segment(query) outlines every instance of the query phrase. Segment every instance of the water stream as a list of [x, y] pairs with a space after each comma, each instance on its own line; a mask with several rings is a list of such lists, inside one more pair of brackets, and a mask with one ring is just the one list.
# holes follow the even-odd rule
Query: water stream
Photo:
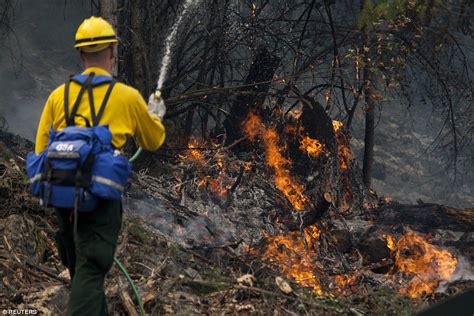
[[159, 74], [159, 78], [157, 82], [157, 90], [161, 90], [165, 81], [167, 77], [170, 61], [171, 63], [172, 50], [175, 45], [176, 40], [176, 36], [178, 32], [179, 28], [182, 23], [184, 19], [194, 6], [196, 6], [201, 0], [186, 0], [184, 4], [181, 12], [178, 16], [177, 19], [173, 25], [171, 31], [167, 37], [165, 41], [165, 50], [161, 65], [160, 73]]

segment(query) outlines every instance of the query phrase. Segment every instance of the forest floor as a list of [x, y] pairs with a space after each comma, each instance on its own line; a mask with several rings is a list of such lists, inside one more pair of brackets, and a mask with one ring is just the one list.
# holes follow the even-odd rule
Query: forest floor
[[[178, 227], [162, 228], [171, 221], [161, 221], [158, 226], [151, 225], [147, 215], [136, 211], [142, 204], [135, 203], [139, 194], [134, 193], [132, 201], [125, 199], [125, 216], [119, 244], [116, 255], [126, 268], [137, 285], [147, 314], [199, 314], [256, 313], [266, 315], [333, 314], [372, 315], [389, 314], [412, 314], [441, 299], [474, 287], [474, 281], [465, 280], [450, 285], [446, 291], [412, 299], [399, 293], [398, 289], [367, 282], [344, 294], [325, 293], [321, 295], [315, 295], [313, 290], [300, 285], [272, 266], [260, 256], [235, 240], [235, 235], [218, 243], [197, 244], [177, 233]], [[27, 178], [24, 173], [24, 157], [31, 148], [31, 143], [10, 134], [2, 133], [0, 139], [0, 247], [0, 307], [4, 309], [36, 309], [47, 315], [55, 315], [63, 313], [66, 307], [69, 283], [67, 271], [61, 264], [53, 240], [56, 225], [53, 212], [38, 206], [37, 200], [29, 195]], [[109, 310], [113, 314], [139, 315], [131, 288], [115, 264], [105, 281]], [[141, 174], [135, 174], [132, 180], [133, 186], [140, 187]], [[195, 231], [201, 228], [188, 225], [185, 232]], [[468, 256], [472, 250], [472, 240], [470, 246], [465, 252]], [[163, 170], [177, 168], [168, 164]], [[176, 222], [179, 216], [175, 214], [171, 222]], [[183, 207], [183, 218], [189, 215]], [[199, 236], [200, 240], [207, 240], [205, 236]], [[151, 190], [143, 186], [142, 191]]]

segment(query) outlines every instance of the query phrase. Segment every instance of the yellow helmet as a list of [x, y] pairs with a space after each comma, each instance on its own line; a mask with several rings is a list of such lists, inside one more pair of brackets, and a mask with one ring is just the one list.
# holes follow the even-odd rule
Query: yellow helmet
[[78, 28], [75, 37], [75, 43], [74, 47], [82, 50], [85, 52], [96, 52], [106, 48], [112, 43], [117, 43], [118, 39], [114, 30], [110, 23], [100, 17], [93, 16], [89, 18], [84, 20]]

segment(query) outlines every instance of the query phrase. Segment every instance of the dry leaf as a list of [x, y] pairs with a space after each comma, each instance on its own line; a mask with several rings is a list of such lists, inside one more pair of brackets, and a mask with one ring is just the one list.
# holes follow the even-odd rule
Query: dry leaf
[[156, 294], [157, 293], [150, 291], [146, 293], [142, 298], [142, 304], [144, 305], [149, 302], [153, 300], [154, 298], [155, 300]]
[[275, 281], [277, 285], [280, 289], [280, 290], [286, 294], [290, 294], [293, 291], [291, 287], [288, 283], [288, 282], [284, 280], [284, 279], [280, 277], [276, 277], [275, 280]]
[[68, 269], [66, 269], [62, 271], [58, 276], [65, 279], [70, 280], [70, 274]]
[[237, 277], [237, 281], [240, 285], [244, 285], [248, 286], [253, 287], [253, 282], [256, 280], [254, 276], [250, 274], [245, 274], [238, 278]]
[[239, 304], [235, 306], [235, 309], [240, 312], [245, 310], [246, 311], [253, 312], [255, 311], [255, 307], [251, 304]]

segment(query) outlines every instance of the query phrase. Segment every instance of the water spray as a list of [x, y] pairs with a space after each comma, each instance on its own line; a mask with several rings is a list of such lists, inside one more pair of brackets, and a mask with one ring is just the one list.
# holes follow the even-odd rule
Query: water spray
[[[162, 63], [156, 89], [153, 95], [154, 101], [158, 103], [163, 103], [164, 102], [162, 98], [161, 89], [163, 85], [167, 75], [171, 58], [172, 47], [174, 46], [175, 41], [178, 29], [182, 22], [184, 18], [187, 14], [192, 5], [200, 1], [201, 0], [186, 0], [183, 7], [183, 10], [174, 24], [170, 33], [165, 41], [165, 53], [162, 60]], [[144, 308], [137, 289], [133, 281], [127, 271], [123, 265], [115, 256], [114, 260], [120, 269], [126, 277], [137, 299], [139, 310], [140, 316], [144, 316], [145, 314]], [[140, 155], [143, 150], [140, 146], [135, 153], [129, 160], [130, 163], [133, 163]]]
[[[153, 95], [154, 101], [158, 103], [162, 103], [164, 102], [162, 98], [161, 90], [165, 81], [166, 80], [171, 60], [172, 48], [174, 47], [177, 33], [182, 22], [192, 7], [192, 6], [197, 4], [201, 0], [186, 0], [183, 6], [182, 11], [173, 25], [171, 31], [167, 37], [165, 41], [165, 50], [161, 65], [159, 77], [157, 83], [156, 89]], [[135, 154], [128, 160], [132, 163], [138, 158], [142, 151], [142, 147], [139, 147]]]

